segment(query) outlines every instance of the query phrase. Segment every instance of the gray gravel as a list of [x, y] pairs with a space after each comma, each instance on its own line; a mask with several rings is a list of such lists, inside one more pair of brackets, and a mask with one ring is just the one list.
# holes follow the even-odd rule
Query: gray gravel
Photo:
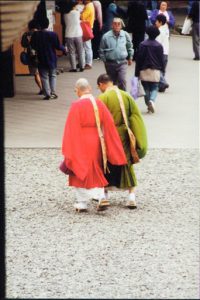
[[127, 193], [115, 192], [110, 193], [111, 207], [106, 212], [97, 213], [95, 209], [95, 203], [91, 203], [89, 212], [84, 214], [76, 214], [73, 207], [74, 198], [73, 189], [66, 186], [66, 177], [57, 169], [62, 158], [60, 149], [6, 149], [6, 223], [7, 298], [147, 298], [166, 298], [199, 299], [198, 287], [199, 283], [199, 201], [200, 191], [198, 173], [198, 163], [199, 154], [197, 150], [177, 149], [151, 149], [145, 159], [135, 167], [139, 184], [137, 192], [138, 210], [131, 211], [123, 207]]

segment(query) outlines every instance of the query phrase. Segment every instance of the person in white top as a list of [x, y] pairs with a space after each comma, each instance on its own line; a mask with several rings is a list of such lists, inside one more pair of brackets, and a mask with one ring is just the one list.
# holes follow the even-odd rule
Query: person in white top
[[168, 62], [169, 48], [169, 30], [168, 28], [166, 16], [163, 14], [159, 14], [156, 18], [155, 26], [159, 29], [160, 33], [158, 37], [156, 39], [163, 47], [164, 65], [164, 72], [161, 72], [161, 75], [159, 85], [159, 92], [165, 92], [165, 89], [170, 87], [169, 86], [169, 85], [166, 81], [165, 77], [166, 71], [166, 67]]
[[81, 14], [84, 9], [85, 5], [83, 4], [83, 0], [76, 0], [75, 3], [76, 3], [75, 7], [76, 11], [77, 9]]
[[80, 12], [74, 7], [76, 7], [76, 3], [72, 2], [68, 5], [68, 13], [65, 13], [63, 17], [64, 18], [65, 26], [65, 42], [67, 47], [69, 51], [69, 55], [71, 67], [70, 72], [77, 72], [77, 68], [76, 55], [77, 54], [79, 70], [82, 72], [84, 69], [85, 63], [84, 52], [82, 36], [83, 34], [82, 29], [80, 23]]

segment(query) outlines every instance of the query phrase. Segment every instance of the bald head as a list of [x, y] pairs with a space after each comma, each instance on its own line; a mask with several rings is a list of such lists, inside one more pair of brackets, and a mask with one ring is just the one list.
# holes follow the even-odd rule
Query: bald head
[[81, 78], [77, 80], [75, 85], [75, 89], [77, 94], [79, 97], [83, 95], [83, 94], [90, 93], [91, 93], [91, 87], [87, 79], [83, 78]]

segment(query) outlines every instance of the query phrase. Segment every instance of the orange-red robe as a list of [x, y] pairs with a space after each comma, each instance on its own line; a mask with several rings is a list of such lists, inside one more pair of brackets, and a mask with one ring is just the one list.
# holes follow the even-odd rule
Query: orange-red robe
[[[65, 163], [68, 169], [74, 173], [69, 175], [69, 185], [88, 189], [96, 187], [103, 187], [109, 184], [108, 183], [104, 175], [103, 168], [101, 147], [97, 129], [93, 106], [89, 99], [83, 98], [85, 99], [80, 99], [74, 102], [71, 107], [67, 118], [63, 137], [62, 152], [65, 158]], [[116, 165], [125, 165], [127, 162], [126, 158], [120, 138], [115, 126], [113, 119], [108, 109], [100, 100], [96, 100], [99, 111], [101, 125], [104, 135], [107, 156], [109, 163]]]

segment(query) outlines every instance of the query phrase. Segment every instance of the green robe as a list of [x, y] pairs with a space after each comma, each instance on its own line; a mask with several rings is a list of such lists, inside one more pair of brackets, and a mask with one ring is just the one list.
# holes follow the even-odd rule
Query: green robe
[[[120, 136], [127, 159], [128, 165], [120, 167], [121, 168], [109, 165], [109, 168], [111, 172], [108, 176], [109, 185], [114, 185], [120, 188], [128, 188], [133, 187], [137, 185], [137, 181], [134, 170], [131, 157], [129, 139], [126, 127], [124, 122], [116, 92], [112, 90], [106, 91], [98, 97], [107, 107], [111, 113], [113, 117], [116, 127]], [[147, 149], [147, 137], [146, 130], [143, 119], [139, 110], [133, 98], [126, 91], [120, 90], [124, 103], [128, 121], [130, 128], [134, 134], [136, 139], [136, 146], [137, 152], [140, 158], [142, 158], [146, 155]]]

